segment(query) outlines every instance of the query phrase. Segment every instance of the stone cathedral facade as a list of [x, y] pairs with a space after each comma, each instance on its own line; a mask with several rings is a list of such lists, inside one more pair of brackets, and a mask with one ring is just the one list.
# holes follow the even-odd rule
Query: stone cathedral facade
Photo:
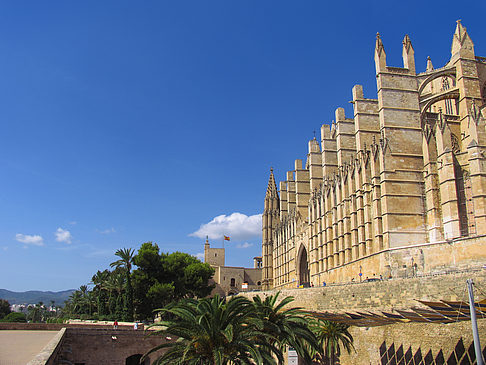
[[376, 39], [375, 60], [378, 93], [376, 99], [365, 98], [362, 86], [357, 85], [352, 89], [354, 116], [346, 116], [343, 108], [337, 108], [332, 125], [322, 124], [320, 140], [309, 140], [307, 161], [296, 160], [293, 170], [287, 172], [286, 180], [277, 184], [271, 171], [265, 198], [262, 226], [263, 289], [290, 287], [305, 284], [317, 286], [332, 283], [358, 281], [367, 278], [403, 277], [482, 266], [486, 263], [486, 58], [475, 56], [473, 41], [459, 20], [453, 36], [450, 61], [442, 68], [434, 68], [429, 57], [425, 72], [416, 73], [413, 45], [407, 35], [403, 41], [403, 67], [387, 66], [385, 49], [379, 34]]

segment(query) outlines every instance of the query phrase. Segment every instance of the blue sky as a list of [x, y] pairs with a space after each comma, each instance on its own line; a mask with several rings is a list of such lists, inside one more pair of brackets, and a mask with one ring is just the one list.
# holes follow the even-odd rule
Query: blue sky
[[365, 97], [375, 98], [376, 86], [373, 56], [376, 31], [381, 33], [389, 65], [401, 66], [401, 41], [408, 32], [415, 50], [417, 70], [423, 72], [428, 55], [436, 68], [447, 63], [456, 20], [461, 18], [476, 46], [476, 55], [486, 56], [485, 2], [479, 1], [462, 13], [454, 1], [426, 1], [405, 3], [369, 1], [327, 2], [319, 1], [147, 1], [33, 1], [0, 2], [0, 287], [12, 290], [64, 290], [88, 283], [96, 270], [110, 267], [116, 249], [124, 247], [138, 248], [142, 242], [156, 241], [164, 252], [181, 251], [196, 255], [203, 251], [204, 236], [209, 233], [211, 243], [220, 247], [222, 233], [233, 237], [227, 245], [227, 265], [248, 266], [260, 252], [260, 217], [270, 166], [274, 167], [277, 180], [282, 180], [296, 158], [305, 158], [307, 142], [323, 123], [332, 122], [336, 107], [344, 107], [351, 116], [351, 88], [356, 84], [364, 85]]

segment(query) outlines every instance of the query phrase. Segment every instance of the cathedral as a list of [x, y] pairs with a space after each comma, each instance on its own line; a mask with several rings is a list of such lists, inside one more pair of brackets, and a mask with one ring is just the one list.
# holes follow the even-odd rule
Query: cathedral
[[320, 142], [315, 138], [309, 141], [306, 161], [296, 160], [293, 169], [287, 172], [285, 181], [277, 183], [271, 170], [265, 198], [262, 225], [262, 289], [308, 286], [322, 286], [326, 284], [424, 275], [485, 265], [486, 251], [486, 58], [475, 56], [473, 41], [459, 20], [452, 41], [450, 61], [442, 67], [435, 69], [429, 57], [425, 72], [416, 73], [413, 44], [407, 34], [403, 41], [403, 67], [387, 66], [384, 44], [378, 33], [374, 54], [377, 84], [377, 99], [365, 98], [362, 85], [355, 85], [352, 90], [353, 116], [346, 116], [343, 108], [337, 108], [334, 121], [321, 127]]

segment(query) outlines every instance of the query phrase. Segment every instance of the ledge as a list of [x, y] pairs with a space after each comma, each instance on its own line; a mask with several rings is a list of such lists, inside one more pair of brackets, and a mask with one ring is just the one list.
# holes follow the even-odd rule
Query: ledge
[[27, 363], [27, 365], [46, 365], [50, 363], [50, 360], [54, 360], [55, 355], [64, 336], [66, 328], [62, 328], [55, 336], [43, 349], [34, 359]]

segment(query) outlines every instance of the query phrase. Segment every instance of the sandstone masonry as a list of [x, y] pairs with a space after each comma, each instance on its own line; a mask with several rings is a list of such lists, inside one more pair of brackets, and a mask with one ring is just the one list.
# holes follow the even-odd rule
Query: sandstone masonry
[[403, 41], [403, 68], [387, 66], [384, 46], [379, 33], [376, 40], [375, 61], [378, 94], [376, 99], [365, 99], [362, 86], [357, 85], [352, 89], [354, 113], [352, 117], [346, 116], [343, 108], [337, 108], [332, 125], [322, 124], [320, 144], [315, 138], [309, 142], [306, 165], [299, 160], [278, 187], [271, 171], [264, 204], [262, 235], [263, 289], [279, 288], [359, 281], [367, 278], [392, 278], [426, 274], [485, 265], [486, 254], [486, 58], [475, 56], [473, 43], [464, 26], [458, 21], [452, 42], [450, 62], [435, 70], [429, 57], [426, 72], [416, 73], [413, 46], [407, 34]]

